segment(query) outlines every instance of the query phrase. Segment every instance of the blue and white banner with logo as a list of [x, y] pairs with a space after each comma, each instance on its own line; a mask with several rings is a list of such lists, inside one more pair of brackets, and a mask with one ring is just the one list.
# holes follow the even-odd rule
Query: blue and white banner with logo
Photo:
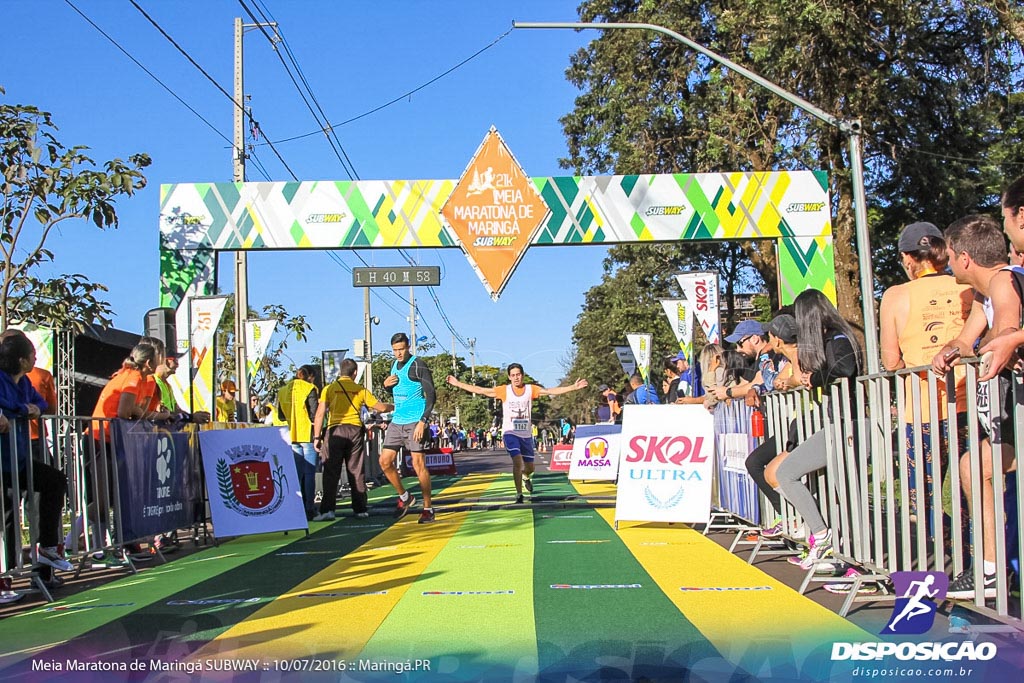
[[252, 428], [204, 431], [199, 434], [206, 479], [206, 483], [215, 537], [222, 537], [308, 528], [287, 427], [260, 427]]
[[580, 425], [576, 427], [572, 456], [568, 477], [570, 480], [607, 481], [615, 480], [618, 475], [620, 445], [621, 425], [609, 424], [600, 425]]
[[118, 489], [123, 537], [126, 541], [152, 537], [157, 534], [188, 526], [193, 521], [194, 505], [199, 496], [199, 485], [194, 462], [189, 463], [193, 452], [190, 446], [190, 433], [177, 431], [145, 421], [113, 420], [112, 425], [112, 440], [118, 475]]
[[702, 405], [626, 405], [623, 415], [615, 520], [700, 523], [707, 523], [710, 515], [714, 440], [713, 417]]

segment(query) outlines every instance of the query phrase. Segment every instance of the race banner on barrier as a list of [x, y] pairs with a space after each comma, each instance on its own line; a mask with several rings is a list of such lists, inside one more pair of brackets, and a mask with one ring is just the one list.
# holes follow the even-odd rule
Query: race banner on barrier
[[222, 537], [308, 528], [287, 427], [258, 427], [252, 428], [203, 431], [199, 434], [209, 502], [215, 537]]
[[625, 335], [636, 361], [637, 370], [645, 383], [649, 382], [652, 348], [652, 335], [648, 333], [639, 334], [634, 333]]
[[622, 425], [610, 424], [599, 425], [577, 425], [576, 430], [568, 478], [571, 480], [614, 481], [618, 474]]
[[718, 276], [716, 272], [691, 272], [676, 274], [677, 281], [690, 305], [696, 320], [700, 324], [709, 343], [721, 344], [721, 336], [719, 312], [719, 299]]
[[[430, 474], [458, 474], [454, 460], [452, 448], [441, 448], [436, 450], [424, 452], [424, 461]], [[404, 451], [403, 460], [406, 472], [414, 472], [412, 457], [408, 451]]]
[[615, 352], [622, 368], [628, 378], [636, 372], [637, 362], [630, 347], [627, 345], [623, 346], [612, 346]]
[[712, 477], [714, 450], [714, 417], [701, 405], [674, 405], [628, 405], [624, 407], [615, 520], [667, 522], [708, 523], [710, 515]]
[[152, 539], [155, 535], [188, 526], [193, 522], [194, 502], [201, 499], [193, 450], [190, 446], [191, 433], [171, 430], [147, 421], [112, 420], [112, 443], [117, 466], [119, 499], [123, 537], [127, 541], [144, 538]]
[[564, 444], [558, 444], [553, 446], [548, 470], [554, 472], [567, 472], [570, 470], [573, 450], [573, 446]]
[[671, 329], [687, 359], [693, 359], [693, 318], [689, 301], [684, 297], [677, 299], [664, 299], [660, 300], [669, 322]]
[[247, 358], [247, 370], [249, 385], [253, 383], [261, 365], [278, 322], [276, 319], [245, 320], [245, 327]]

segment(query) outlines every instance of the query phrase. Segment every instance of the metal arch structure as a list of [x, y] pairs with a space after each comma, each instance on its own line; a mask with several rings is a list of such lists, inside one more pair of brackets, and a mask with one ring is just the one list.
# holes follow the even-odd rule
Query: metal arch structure
[[[409, 180], [201, 183], [162, 185], [160, 213], [160, 305], [177, 308], [178, 350], [189, 349], [189, 300], [213, 294], [216, 284], [216, 257], [219, 251], [432, 248], [461, 248], [494, 298], [498, 298], [481, 270], [478, 245], [468, 244], [444, 213], [447, 203], [475, 172], [472, 161], [460, 180]], [[711, 240], [776, 240], [781, 298], [785, 304], [806, 288], [819, 289], [835, 302], [836, 292], [832, 227], [827, 175], [821, 170], [698, 174], [658, 174], [610, 176], [565, 176], [525, 178], [544, 207], [533, 229], [523, 234], [516, 263], [528, 247]], [[186, 370], [171, 381], [181, 403], [202, 411], [212, 399], [213, 377], [190, 379]], [[191, 387], [199, 379], [202, 392]]]

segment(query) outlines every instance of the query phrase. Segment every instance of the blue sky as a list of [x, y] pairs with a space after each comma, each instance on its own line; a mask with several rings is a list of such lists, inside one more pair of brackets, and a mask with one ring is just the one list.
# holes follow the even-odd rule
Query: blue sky
[[[57, 257], [48, 273], [81, 273], [108, 286], [117, 328], [141, 332], [145, 311], [158, 304], [158, 191], [163, 183], [231, 181], [232, 169], [228, 144], [145, 73], [62, 0], [18, 0], [3, 3], [7, 49], [0, 84], [6, 89], [5, 102], [31, 104], [52, 112], [65, 145], [88, 145], [97, 162], [144, 151], [153, 157], [146, 190], [118, 203], [120, 229], [103, 233], [86, 224], [68, 225], [49, 245]], [[529, 176], [564, 175], [557, 162], [567, 151], [558, 119], [571, 111], [577, 91], [564, 79], [571, 53], [599, 34], [564, 30], [516, 30], [451, 74], [391, 106], [338, 129], [338, 136], [361, 179], [458, 178], [490, 126], [495, 125]], [[273, 16], [330, 121], [337, 122], [362, 114], [426, 83], [501, 37], [514, 21], [576, 21], [576, 0], [518, 0], [514, 2], [362, 2], [247, 0]], [[600, 281], [603, 247], [550, 247], [530, 249], [498, 302], [493, 303], [460, 250], [411, 250], [418, 262], [442, 267], [443, 282], [436, 292], [453, 327], [464, 338], [477, 338], [477, 364], [503, 365], [516, 360], [548, 387], [559, 381], [585, 291]], [[362, 290], [351, 287], [351, 276], [324, 252], [250, 252], [249, 267], [250, 305], [277, 303], [306, 316], [314, 327], [308, 343], [290, 342], [289, 355], [298, 364], [327, 348], [350, 348], [353, 339], [362, 337]], [[74, 4], [228, 138], [232, 135], [232, 104], [127, 1], [72, 0]], [[237, 1], [161, 2], [137, 1], [225, 90], [232, 91], [233, 18], [251, 21]], [[245, 37], [245, 91], [265, 137], [275, 141], [317, 130], [317, 126], [263, 34], [250, 30]], [[344, 169], [321, 134], [278, 145], [279, 151], [300, 180], [348, 179]], [[382, 323], [374, 329], [374, 348], [386, 348], [392, 332], [409, 330], [407, 302], [381, 288], [371, 307]], [[448, 350], [453, 338], [426, 291], [419, 288], [420, 334], [433, 335]], [[272, 181], [292, 178], [266, 146], [255, 152]], [[371, 266], [405, 265], [396, 251], [366, 250], [359, 252]], [[233, 292], [231, 253], [220, 256], [221, 289]], [[336, 252], [349, 267], [365, 265], [352, 253]], [[249, 163], [248, 179], [265, 180], [255, 164]]]

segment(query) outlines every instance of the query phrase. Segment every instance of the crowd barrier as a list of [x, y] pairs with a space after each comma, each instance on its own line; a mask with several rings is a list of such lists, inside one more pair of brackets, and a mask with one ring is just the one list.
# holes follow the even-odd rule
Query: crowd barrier
[[[6, 441], [4, 462], [0, 475], [0, 506], [5, 528], [0, 551], [0, 575], [29, 576], [31, 586], [51, 601], [52, 597], [41, 577], [34, 555], [46, 499], [60, 501], [59, 537], [57, 543], [75, 567], [75, 577], [85, 570], [114, 570], [134, 572], [137, 560], [163, 559], [154, 537], [190, 527], [204, 529], [207, 518], [201, 464], [194, 427], [183, 429], [181, 424], [170, 425], [68, 416], [45, 416], [35, 421], [28, 454], [22, 453], [26, 440], [17, 438], [19, 431], [27, 434], [28, 420], [12, 418], [8, 432], [0, 437]], [[153, 544], [145, 557], [122, 551], [125, 547], [142, 541]]]
[[[974, 572], [975, 585], [981, 586], [984, 541], [982, 487], [970, 486], [970, 496], [963, 494], [963, 482], [982, 482], [983, 457], [993, 475], [989, 543], [997, 570], [995, 598], [986, 600], [982, 591], [977, 592], [971, 608], [1018, 629], [1022, 628], [1019, 599], [1022, 583], [1018, 553], [1024, 538], [1018, 519], [1024, 484], [1014, 471], [1024, 449], [1019, 440], [1024, 422], [1024, 394], [1019, 373], [1012, 376], [1009, 401], [1001, 402], [1003, 413], [1009, 415], [1003, 434], [993, 433], [993, 449], [984, 452], [982, 424], [989, 409], [984, 395], [1000, 396], [999, 377], [983, 384], [979, 393], [977, 361], [966, 361], [943, 379], [924, 367], [863, 376], [829, 386], [819, 402], [807, 389], [766, 395], [766, 438], [774, 438], [782, 451], [787, 440], [799, 443], [823, 428], [827, 467], [804, 477], [833, 536], [836, 559], [860, 569], [861, 575], [845, 578], [818, 575], [810, 568], [800, 591], [814, 581], [845, 582], [852, 584], [840, 613], [845, 616], [856, 602], [896, 599], [890, 594], [858, 595], [858, 588], [865, 582], [884, 582], [895, 571], [942, 571], [954, 577], [966, 569]], [[790, 547], [803, 542], [807, 532], [797, 511], [784, 500], [780, 512]], [[750, 557], [793, 550], [777, 550], [766, 541], [757, 541]], [[1005, 441], [1011, 466], [1004, 469], [1000, 448]], [[776, 514], [762, 497], [765, 519]]]

